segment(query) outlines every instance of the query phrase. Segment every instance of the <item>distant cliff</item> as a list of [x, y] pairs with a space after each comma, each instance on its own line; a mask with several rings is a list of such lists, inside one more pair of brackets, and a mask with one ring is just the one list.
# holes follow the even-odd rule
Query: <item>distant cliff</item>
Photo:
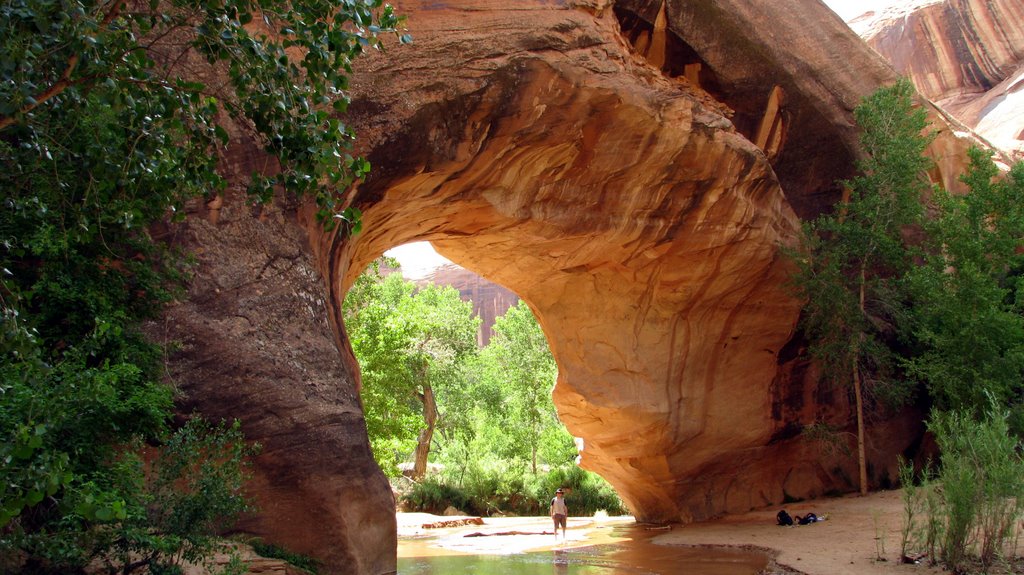
[[850, 26], [900, 73], [909, 77], [920, 92], [997, 147], [1020, 158], [1024, 156], [1024, 20], [1024, 4], [1016, 0], [918, 0], [876, 13], [870, 12], [850, 22]]
[[463, 300], [472, 302], [474, 311], [482, 320], [477, 336], [478, 347], [485, 347], [493, 334], [493, 327], [497, 318], [501, 316], [520, 299], [515, 293], [476, 274], [469, 270], [453, 264], [439, 267], [422, 279], [415, 282], [419, 285], [431, 283], [442, 286], [451, 286], [458, 290]]

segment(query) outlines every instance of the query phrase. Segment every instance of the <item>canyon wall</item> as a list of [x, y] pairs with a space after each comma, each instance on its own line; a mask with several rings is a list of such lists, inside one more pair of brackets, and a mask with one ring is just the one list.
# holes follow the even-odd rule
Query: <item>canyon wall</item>
[[396, 530], [391, 489], [371, 457], [358, 391], [358, 375], [351, 352], [335, 337], [322, 277], [308, 248], [309, 238], [300, 221], [298, 206], [282, 201], [262, 209], [249, 206], [243, 190], [234, 189], [211, 210], [203, 205], [191, 205], [190, 218], [169, 230], [172, 240], [195, 255], [188, 297], [169, 308], [162, 323], [150, 326], [150, 333], [169, 345], [168, 378], [179, 394], [179, 410], [188, 415], [193, 409], [212, 419], [241, 419], [246, 437], [261, 444], [249, 488], [258, 508], [237, 525], [237, 529], [296, 552], [318, 557], [339, 573], [386, 573], [393, 570]]
[[1018, 158], [1024, 157], [1024, 4], [1014, 0], [919, 0], [878, 12], [866, 14], [850, 22], [851, 27], [857, 32], [900, 73], [910, 78], [919, 91], [999, 148]]
[[[608, 479], [641, 521], [685, 521], [853, 488], [854, 461], [828, 454], [799, 434], [805, 425], [821, 421], [848, 430], [852, 424], [845, 390], [821, 386], [812, 368], [798, 359], [802, 344], [795, 328], [800, 305], [785, 287], [790, 269], [780, 250], [795, 243], [800, 220], [829, 208], [842, 193], [834, 181], [852, 175], [858, 146], [851, 112], [862, 97], [896, 78], [892, 70], [818, 0], [689, 0], [465, 1], [407, 0], [398, 3], [416, 43], [363, 58], [355, 70], [349, 121], [375, 171], [345, 198], [364, 213], [364, 231], [356, 236], [321, 231], [304, 206], [282, 201], [256, 212], [233, 193], [202, 207], [176, 232], [176, 240], [198, 253], [197, 274], [187, 301], [173, 307], [157, 332], [180, 344], [168, 367], [186, 406], [215, 416], [242, 417], [246, 434], [264, 445], [253, 490], [263, 508], [240, 527], [325, 560], [329, 573], [379, 574], [395, 570], [394, 506], [387, 483], [370, 458], [358, 394], [360, 377], [341, 323], [341, 302], [355, 277], [387, 248], [428, 239], [444, 257], [518, 293], [537, 314], [560, 368], [553, 399], [569, 431], [585, 440], [581, 464]], [[897, 453], [911, 453], [921, 433], [920, 419], [913, 414], [874, 424], [869, 441], [873, 486], [892, 480]], [[955, 182], [964, 146], [933, 108], [940, 135], [934, 147], [937, 182]], [[259, 150], [242, 145], [228, 161], [242, 174], [259, 159]]]
[[502, 316], [519, 301], [518, 296], [510, 290], [492, 282], [471, 271], [456, 265], [448, 264], [437, 268], [415, 283], [419, 285], [430, 283], [441, 286], [449, 286], [459, 291], [462, 300], [472, 302], [474, 314], [482, 320], [477, 335], [477, 345], [482, 348], [488, 344], [493, 334], [493, 328], [497, 318]]

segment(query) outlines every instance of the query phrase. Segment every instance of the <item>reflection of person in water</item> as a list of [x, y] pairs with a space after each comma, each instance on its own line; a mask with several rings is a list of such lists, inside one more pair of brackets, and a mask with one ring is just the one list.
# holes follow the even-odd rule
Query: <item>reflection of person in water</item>
[[553, 551], [553, 560], [552, 564], [553, 568], [553, 574], [558, 575], [568, 575], [569, 571], [568, 570], [569, 559], [566, 551], [557, 549]]

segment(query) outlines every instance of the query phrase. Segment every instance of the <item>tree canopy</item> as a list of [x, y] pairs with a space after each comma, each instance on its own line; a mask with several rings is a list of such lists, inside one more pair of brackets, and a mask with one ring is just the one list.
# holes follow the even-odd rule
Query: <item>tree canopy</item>
[[420, 289], [397, 273], [382, 276], [378, 261], [359, 277], [344, 301], [345, 324], [354, 351], [360, 363], [363, 383], [362, 396], [368, 431], [375, 457], [383, 469], [393, 475], [397, 474], [397, 466], [411, 450], [418, 448], [421, 452], [420, 468], [425, 466], [436, 426], [443, 432], [459, 424], [465, 414], [461, 408], [466, 393], [464, 384], [467, 359], [476, 354], [476, 334], [480, 321], [473, 313], [472, 304], [461, 300], [455, 288], [430, 285]]
[[932, 138], [923, 109], [914, 105], [912, 88], [905, 79], [866, 98], [856, 112], [867, 160], [860, 164], [861, 174], [849, 182], [849, 198], [805, 227], [805, 249], [794, 254], [798, 270], [793, 283], [806, 301], [802, 319], [812, 353], [829, 379], [849, 383], [855, 397], [862, 493], [867, 489], [863, 426], [870, 406], [905, 401], [919, 387], [925, 389], [935, 418], [945, 413], [969, 414], [980, 420], [1009, 411], [1009, 429], [1024, 433], [1024, 409], [1020, 400], [1024, 376], [1024, 314], [1020, 289], [1024, 260], [1024, 166], [1019, 164], [1002, 174], [987, 151], [971, 149], [968, 170], [961, 178], [969, 191], [959, 196], [931, 186], [926, 176], [931, 164], [924, 151]]
[[854, 113], [862, 132], [861, 144], [867, 156], [857, 165], [862, 173], [845, 184], [849, 194], [831, 213], [822, 215], [804, 226], [805, 247], [796, 258], [798, 269], [792, 282], [806, 302], [801, 323], [811, 342], [810, 351], [823, 367], [825, 378], [848, 384], [854, 391], [861, 493], [867, 493], [865, 450], [865, 391], [887, 392], [891, 396], [901, 396], [897, 362], [890, 348], [899, 335], [905, 311], [902, 279], [913, 263], [913, 252], [902, 237], [906, 227], [921, 222], [923, 197], [930, 188], [926, 175], [929, 161], [923, 154], [931, 138], [924, 133], [927, 123], [923, 109], [913, 107], [913, 86], [905, 79], [866, 98]]
[[[395, 261], [382, 260], [375, 263], [355, 281], [344, 302], [346, 330], [360, 364], [363, 384], [361, 391], [370, 439], [379, 465], [393, 478], [402, 473], [397, 464], [414, 461], [412, 474], [416, 486], [402, 497], [409, 509], [439, 513], [453, 505], [468, 513], [490, 514], [499, 511], [527, 514], [546, 513], [551, 494], [557, 486], [569, 488], [574, 513], [625, 512], [621, 502], [606, 481], [577, 467], [575, 441], [559, 420], [551, 396], [557, 377], [557, 366], [538, 322], [527, 304], [521, 301], [497, 319], [489, 345], [477, 350], [475, 337], [479, 323], [469, 302], [461, 302], [457, 290], [430, 285], [417, 287], [397, 273], [383, 276], [381, 266], [398, 267]], [[436, 470], [425, 474], [425, 458], [437, 465]]]
[[[0, 557], [21, 562], [0, 569], [69, 573], [101, 557], [126, 573], [147, 566], [152, 569], [210, 551], [207, 535], [246, 507], [241, 490], [246, 449], [237, 426], [194, 422], [170, 434], [173, 391], [161, 383], [162, 350], [147, 341], [139, 326], [177, 294], [188, 275], [183, 259], [150, 235], [151, 225], [179, 213], [187, 199], [219, 195], [227, 185], [220, 160], [228, 146], [245, 139], [266, 151], [267, 163], [244, 182], [256, 201], [280, 192], [314, 197], [326, 227], [342, 222], [350, 232], [358, 228], [358, 213], [339, 204], [340, 191], [370, 168], [365, 161], [348, 155], [353, 134], [341, 119], [352, 58], [381, 45], [380, 34], [395, 30], [399, 17], [379, 0], [292, 3], [285, 1], [167, 2], [12, 0], [0, 5], [0, 337]], [[158, 453], [143, 460], [143, 445]]]

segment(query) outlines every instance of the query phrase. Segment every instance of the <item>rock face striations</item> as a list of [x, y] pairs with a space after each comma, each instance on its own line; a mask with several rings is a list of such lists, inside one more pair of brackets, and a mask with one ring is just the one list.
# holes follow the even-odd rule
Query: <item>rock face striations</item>
[[[536, 312], [560, 368], [554, 400], [570, 432], [584, 439], [582, 465], [607, 477], [641, 521], [692, 520], [852, 487], [853, 461], [826, 456], [799, 431], [816, 420], [845, 428], [850, 424], [846, 393], [818, 385], [813, 369], [797, 360], [801, 343], [794, 330], [800, 306], [786, 289], [788, 269], [780, 248], [795, 245], [800, 218], [820, 213], [840, 196], [834, 180], [852, 175], [857, 143], [851, 112], [860, 99], [896, 77], [891, 69], [818, 0], [750, 1], [539, 0], [450, 2], [400, 1], [416, 44], [366, 58], [356, 71], [349, 117], [375, 170], [347, 199], [364, 213], [364, 231], [356, 237], [322, 232], [303, 209], [277, 206], [261, 220], [229, 196], [217, 219], [193, 221], [185, 240], [203, 254], [190, 302], [171, 311], [172, 337], [191, 338], [175, 359], [174, 373], [190, 404], [205, 412], [245, 418], [248, 435], [265, 444], [256, 489], [264, 510], [245, 526], [278, 543], [325, 558], [333, 573], [386, 573], [394, 569], [394, 503], [369, 455], [357, 397], [359, 374], [339, 318], [345, 292], [365, 266], [390, 247], [428, 239], [446, 258], [518, 293]], [[915, 443], [921, 424], [896, 418], [873, 427], [871, 479], [877, 485], [891, 477], [896, 455]], [[938, 181], [955, 178], [943, 154], [959, 145], [940, 124]], [[232, 159], [244, 167], [257, 154]]]
[[1015, 0], [920, 0], [877, 13], [868, 13], [849, 24], [901, 74], [907, 75], [921, 92], [1002, 150], [1024, 157], [1024, 5]]

